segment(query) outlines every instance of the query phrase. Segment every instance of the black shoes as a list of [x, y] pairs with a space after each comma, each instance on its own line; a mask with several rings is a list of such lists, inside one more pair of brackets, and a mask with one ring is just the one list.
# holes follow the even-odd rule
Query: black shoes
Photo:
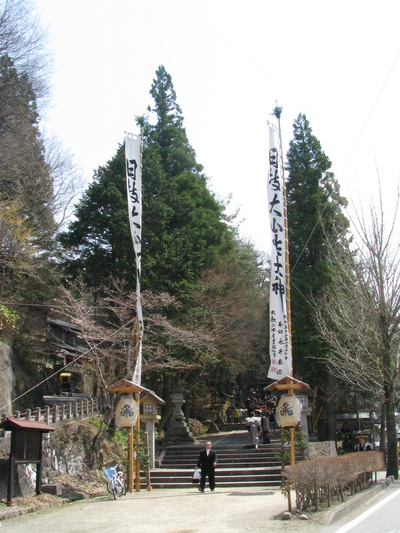
[[198, 488], [199, 491], [203, 493], [204, 493], [204, 489], [200, 488]]

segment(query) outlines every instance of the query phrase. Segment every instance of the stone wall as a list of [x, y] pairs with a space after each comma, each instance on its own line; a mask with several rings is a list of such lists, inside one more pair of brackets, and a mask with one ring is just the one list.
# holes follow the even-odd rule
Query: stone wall
[[[93, 432], [88, 431], [86, 425], [78, 422], [64, 425], [56, 429], [53, 433], [43, 434], [42, 448], [43, 452], [43, 460], [42, 483], [53, 483], [59, 474], [67, 473], [82, 480], [90, 480], [90, 470], [88, 466], [90, 450], [93, 437]], [[17, 467], [14, 497], [25, 496], [35, 492], [36, 482], [36, 465], [24, 464]], [[0, 439], [0, 499], [7, 499], [7, 481], [9, 470], [10, 432], [6, 432], [6, 437]]]
[[0, 341], [0, 414], [4, 413], [10, 416], [12, 407], [11, 404], [11, 397], [13, 386], [13, 376], [11, 364], [11, 350], [9, 346], [2, 341]]
[[335, 441], [324, 441], [320, 442], [309, 442], [309, 460], [324, 457], [331, 457], [337, 455], [336, 445]]

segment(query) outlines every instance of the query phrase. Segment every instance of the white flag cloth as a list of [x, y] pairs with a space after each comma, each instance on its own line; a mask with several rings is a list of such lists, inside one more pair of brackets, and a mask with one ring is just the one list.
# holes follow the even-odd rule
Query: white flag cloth
[[271, 362], [268, 374], [269, 378], [279, 380], [291, 374], [291, 345], [289, 336], [287, 310], [286, 261], [286, 248], [287, 244], [285, 236], [285, 218], [283, 184], [283, 176], [280, 152], [276, 128], [269, 123], [269, 155], [268, 196], [269, 214], [272, 244], [271, 249], [270, 311], [270, 354]]
[[141, 385], [142, 349], [143, 327], [143, 318], [140, 297], [141, 255], [142, 206], [141, 189], [141, 140], [139, 136], [127, 133], [125, 137], [125, 150], [126, 170], [127, 190], [128, 210], [130, 227], [135, 254], [137, 275], [136, 276], [137, 319], [139, 324], [139, 334], [137, 340], [138, 344], [136, 347], [137, 358], [132, 381], [138, 385]]
[[127, 182], [127, 194], [129, 218], [131, 232], [136, 259], [136, 263], [140, 271], [141, 249], [142, 210], [141, 187], [141, 142], [140, 137], [127, 133], [125, 139], [126, 176]]

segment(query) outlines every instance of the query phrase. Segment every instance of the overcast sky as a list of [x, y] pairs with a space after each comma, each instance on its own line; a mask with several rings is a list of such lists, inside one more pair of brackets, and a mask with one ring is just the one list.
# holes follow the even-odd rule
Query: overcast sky
[[52, 107], [44, 124], [47, 131], [56, 133], [75, 155], [89, 183], [94, 169], [112, 159], [127, 130], [137, 134], [134, 117], [143, 114], [153, 102], [149, 93], [158, 65], [163, 64], [172, 77], [190, 143], [210, 180], [210, 188], [223, 199], [232, 193], [232, 205], [241, 207], [242, 235], [251, 238], [259, 250], [269, 251], [269, 229], [266, 186], [268, 146], [267, 124], [276, 101], [283, 107], [281, 123], [285, 153], [293, 132], [293, 121], [303, 112], [331, 161], [343, 195], [360, 207], [368, 208], [368, 201], [377, 195], [379, 175], [387, 213], [391, 211], [400, 177], [399, 137], [400, 117], [400, 2], [396, 0], [373, 2], [369, 0], [301, 1], [235, 0], [36, 0], [44, 24], [49, 26], [55, 60]]

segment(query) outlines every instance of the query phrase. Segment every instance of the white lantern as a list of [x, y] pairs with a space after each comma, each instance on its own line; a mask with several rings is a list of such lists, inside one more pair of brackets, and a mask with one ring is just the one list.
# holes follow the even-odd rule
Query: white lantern
[[276, 410], [277, 420], [278, 424], [283, 427], [288, 426], [296, 426], [299, 422], [301, 418], [301, 403], [295, 395], [284, 394], [280, 399]]
[[137, 420], [139, 411], [139, 407], [137, 403], [132, 396], [125, 396], [120, 399], [117, 405], [116, 412], [116, 425], [120, 427], [131, 427], [135, 425]]

